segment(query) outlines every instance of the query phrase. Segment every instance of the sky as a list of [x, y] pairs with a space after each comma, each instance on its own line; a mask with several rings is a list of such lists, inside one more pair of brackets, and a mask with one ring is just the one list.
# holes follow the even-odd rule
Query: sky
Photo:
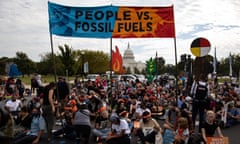
[[[177, 60], [179, 63], [181, 54], [188, 54], [195, 58], [190, 51], [191, 44], [194, 39], [201, 37], [208, 39], [211, 45], [210, 55], [214, 56], [214, 49], [216, 46], [217, 59], [220, 60], [229, 56], [229, 53], [236, 54], [240, 54], [240, 7], [240, 0], [155, 0], [51, 0], [51, 1], [59, 4], [71, 6], [90, 7], [105, 5], [128, 6], [167, 6], [174, 5], [174, 12], [176, 35], [176, 46]], [[27, 54], [30, 59], [36, 62], [40, 61], [42, 55], [51, 52], [48, 18], [48, 11], [47, 0], [1, 0], [0, 3], [1, 7], [0, 12], [0, 57], [15, 57], [17, 52], [23, 52]], [[112, 39], [112, 47], [118, 46], [121, 54], [126, 50], [129, 42], [130, 47], [134, 53], [135, 60], [144, 62], [151, 57], [155, 57], [157, 51], [158, 56], [164, 58], [167, 64], [175, 64], [175, 53], [174, 40], [171, 38], [144, 38], [136, 39], [132, 38], [130, 39]], [[110, 39], [98, 39], [63, 37], [53, 35], [53, 44], [54, 52], [59, 53], [58, 46], [66, 44], [70, 46], [75, 50], [96, 50], [110, 53]]]

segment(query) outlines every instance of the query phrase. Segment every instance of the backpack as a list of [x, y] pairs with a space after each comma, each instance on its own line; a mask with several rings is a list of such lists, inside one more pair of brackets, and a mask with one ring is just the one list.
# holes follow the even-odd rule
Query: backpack
[[195, 97], [196, 100], [205, 100], [207, 98], [208, 88], [208, 84], [203, 85], [205, 84], [199, 84], [201, 83], [197, 82], [197, 85]]

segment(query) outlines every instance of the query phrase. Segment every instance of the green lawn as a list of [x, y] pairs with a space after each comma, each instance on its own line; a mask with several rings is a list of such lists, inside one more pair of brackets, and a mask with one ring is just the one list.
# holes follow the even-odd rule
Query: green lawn
[[[54, 76], [52, 75], [41, 75], [42, 82], [46, 84], [51, 83], [49, 82], [54, 82], [55, 80]], [[30, 85], [31, 81], [31, 76], [26, 76], [22, 77], [19, 77], [22, 81], [24, 84], [29, 85]], [[68, 77], [68, 80], [71, 80], [69, 81], [74, 80], [75, 77], [73, 75], [72, 77]]]

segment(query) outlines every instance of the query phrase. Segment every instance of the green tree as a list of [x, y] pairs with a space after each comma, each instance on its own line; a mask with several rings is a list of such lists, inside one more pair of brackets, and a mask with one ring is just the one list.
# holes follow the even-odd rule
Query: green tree
[[[230, 67], [229, 61], [229, 57], [225, 58], [222, 58], [219, 63], [218, 72], [217, 70], [218, 75], [221, 75], [219, 76], [223, 75], [227, 76], [229, 75]], [[233, 76], [239, 77], [240, 63], [240, 54], [233, 54], [232, 57], [232, 64]]]
[[19, 71], [21, 71], [23, 76], [25, 75], [23, 74], [28, 74], [28, 75], [32, 73], [36, 70], [36, 65], [33, 61], [29, 59], [26, 53], [22, 52], [16, 52], [16, 58], [15, 56], [14, 61], [18, 67]]
[[66, 71], [67, 70], [69, 74], [69, 75], [73, 75], [74, 74], [73, 67], [73, 66], [75, 62], [75, 58], [74, 60], [75, 54], [72, 48], [66, 44], [63, 46], [58, 46], [59, 50], [60, 50], [60, 54], [58, 56], [64, 66], [64, 68], [62, 68]]
[[134, 67], [134, 73], [136, 74], [140, 74], [140, 70], [136, 67]]
[[[40, 61], [37, 65], [37, 72], [41, 74], [47, 75], [48, 74], [54, 75], [54, 61], [51, 53], [47, 53], [47, 54], [41, 56], [41, 60]], [[64, 65], [62, 63], [59, 57], [57, 57], [54, 53], [55, 58], [56, 74], [59, 75], [65, 75]]]
[[82, 51], [78, 50], [77, 52], [76, 50], [76, 57], [75, 55], [76, 61], [74, 70], [76, 71], [76, 69], [78, 74], [83, 72], [83, 63], [88, 63], [88, 68], [89, 72], [87, 73], [105, 73], [105, 72], [110, 70], [110, 60], [109, 55], [101, 51]]
[[156, 67], [156, 73], [157, 75], [161, 73], [163, 73], [165, 66], [165, 59], [162, 57], [157, 57], [156, 59], [155, 57]]
[[131, 70], [130, 67], [127, 67], [125, 74], [131, 74]]
[[8, 57], [3, 57], [1, 58], [0, 59], [0, 75], [6, 75], [6, 64], [11, 61], [9, 59]]

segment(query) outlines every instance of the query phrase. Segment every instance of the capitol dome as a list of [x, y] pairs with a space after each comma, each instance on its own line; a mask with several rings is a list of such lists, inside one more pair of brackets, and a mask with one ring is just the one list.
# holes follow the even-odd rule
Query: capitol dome
[[130, 48], [128, 43], [128, 47], [124, 52], [123, 59], [130, 59], [134, 60], [135, 58], [134, 59], [134, 54], [132, 50]]
[[126, 68], [130, 68], [131, 72], [134, 73], [134, 68], [136, 68], [140, 70], [141, 72], [144, 68], [145, 70], [145, 64], [141, 62], [136, 62], [135, 59], [134, 54], [130, 47], [129, 43], [128, 42], [128, 46], [127, 48], [124, 52], [123, 59], [123, 66]]

